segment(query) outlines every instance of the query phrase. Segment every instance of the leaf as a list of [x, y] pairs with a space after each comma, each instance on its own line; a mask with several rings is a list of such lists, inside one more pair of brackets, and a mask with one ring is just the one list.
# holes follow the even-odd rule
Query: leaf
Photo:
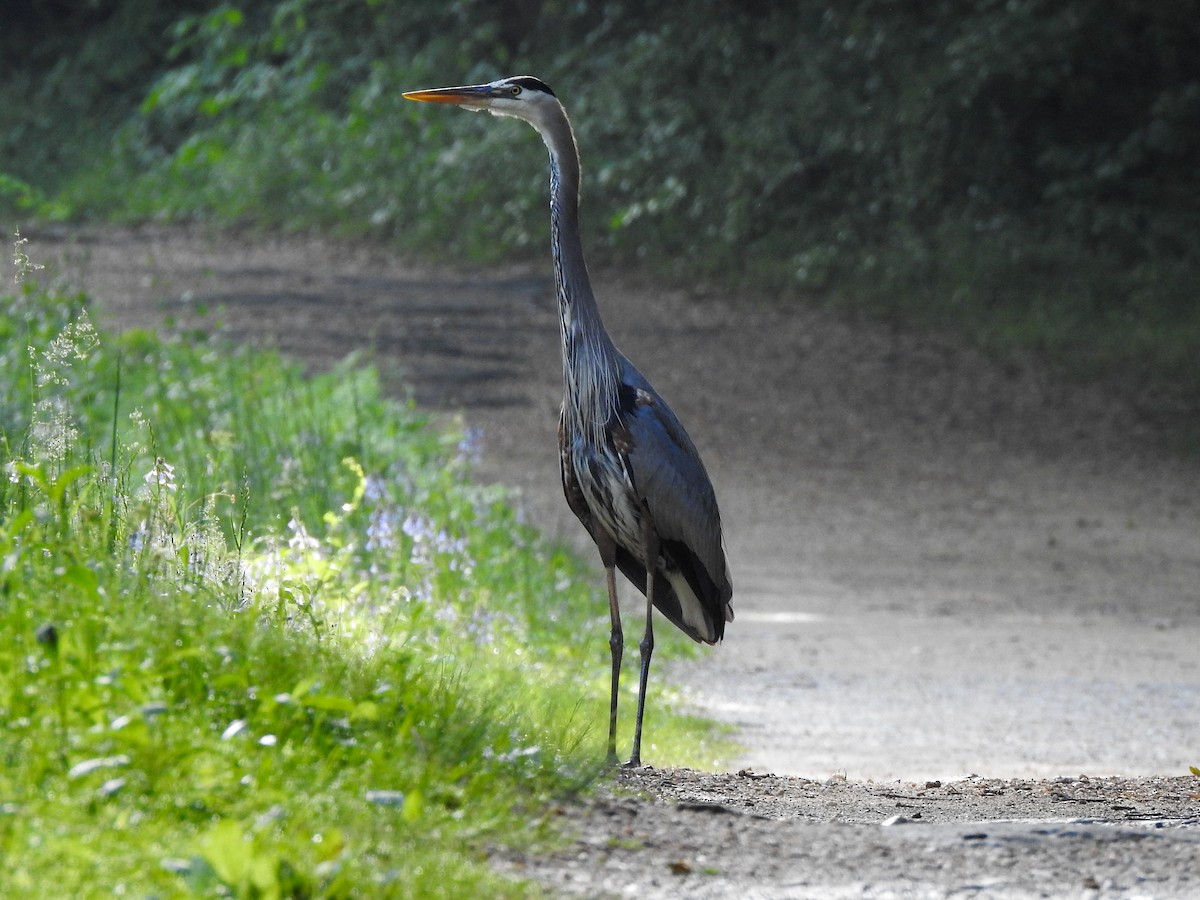
[[253, 852], [251, 843], [247, 839], [238, 823], [231, 820], [223, 820], [215, 825], [202, 840], [201, 855], [224, 884], [235, 889], [247, 883], [252, 863]]
[[312, 709], [340, 713], [348, 715], [354, 714], [356, 710], [356, 704], [348, 698], [331, 695], [316, 695], [303, 698], [303, 704]]
[[100, 598], [99, 585], [99, 578], [93, 570], [82, 564], [74, 563], [65, 570], [63, 577], [65, 581], [78, 587], [83, 593], [86, 599], [93, 602], [99, 602]]
[[369, 721], [377, 721], [380, 717], [379, 705], [372, 701], [361, 701], [353, 708], [352, 718], [357, 719], [363, 719]]
[[315, 678], [307, 677], [297, 683], [290, 693], [293, 699], [303, 699], [311, 691], [318, 686], [319, 682]]
[[82, 465], [73, 467], [63, 472], [51, 485], [47, 493], [50, 499], [56, 503], [62, 500], [68, 487], [73, 483], [92, 471], [90, 466]]
[[405, 796], [402, 808], [401, 815], [405, 822], [412, 823], [416, 821], [421, 817], [423, 810], [423, 794], [419, 788], [415, 788]]
[[314, 835], [313, 843], [317, 845], [315, 852], [316, 858], [322, 862], [332, 860], [339, 856], [346, 847], [347, 842], [344, 834], [339, 828], [332, 828], [319, 835], [320, 840]]
[[173, 652], [166, 656], [163, 661], [165, 665], [169, 665], [189, 659], [193, 659], [204, 658], [209, 652], [203, 648], [197, 647], [188, 647]]
[[109, 727], [114, 733], [115, 739], [123, 744], [138, 747], [144, 747], [149, 745], [151, 741], [150, 731], [144, 719], [140, 717], [122, 716], [112, 722]]
[[160, 104], [164, 91], [164, 86], [160, 83], [153, 88], [147, 95], [143, 101], [139, 109], [140, 114], [145, 116], [154, 111]]

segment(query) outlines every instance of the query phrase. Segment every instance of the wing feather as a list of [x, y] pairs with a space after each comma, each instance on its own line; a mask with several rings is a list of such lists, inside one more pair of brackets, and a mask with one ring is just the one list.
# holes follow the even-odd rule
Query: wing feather
[[674, 561], [711, 618], [719, 636], [725, 620], [733, 618], [729, 601], [733, 593], [724, 551], [719, 511], [712, 484], [694, 445], [677, 416], [631, 364], [625, 380], [634, 390], [633, 403], [623, 405], [622, 418], [633, 448], [626, 457], [636, 492], [649, 510], [665, 550], [674, 557]]

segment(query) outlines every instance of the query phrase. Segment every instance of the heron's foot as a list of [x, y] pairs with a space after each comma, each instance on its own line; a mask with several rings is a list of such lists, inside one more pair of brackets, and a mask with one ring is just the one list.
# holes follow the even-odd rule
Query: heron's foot
[[623, 765], [614, 751], [610, 750], [607, 755], [606, 762], [607, 767], [612, 768], [617, 768]]
[[640, 755], [634, 755], [628, 762], [621, 764], [620, 768], [627, 770], [631, 770], [644, 768], [644, 767], [640, 759]]

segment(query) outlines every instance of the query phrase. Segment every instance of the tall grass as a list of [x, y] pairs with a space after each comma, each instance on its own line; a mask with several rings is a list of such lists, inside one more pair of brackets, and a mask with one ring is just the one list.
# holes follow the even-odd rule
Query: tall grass
[[[432, 430], [415, 409], [385, 400], [372, 369], [352, 365], [310, 379], [276, 355], [136, 332], [114, 337], [92, 327], [83, 297], [63, 296], [25, 279], [5, 301], [0, 321], [0, 696], [0, 894], [7, 896], [500, 896], [525, 892], [487, 869], [487, 846], [545, 838], [544, 804], [586, 787], [601, 770], [606, 689], [604, 608], [589, 574], [521, 523], [500, 492], [472, 486], [460, 438]], [[716, 749], [706, 730], [656, 709], [650, 729], [661, 762], [711, 762]]]

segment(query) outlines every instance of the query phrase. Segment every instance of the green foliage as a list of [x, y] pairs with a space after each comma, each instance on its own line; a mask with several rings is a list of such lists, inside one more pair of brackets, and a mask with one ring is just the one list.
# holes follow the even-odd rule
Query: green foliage
[[[1200, 148], [1200, 3], [1053, 4], [1042, 1], [907, 4], [862, 0], [849, 4], [647, 4], [633, 0], [601, 4], [267, 0], [241, 4], [204, 4], [174, 20], [152, 66], [126, 72], [131, 114], [96, 164], [70, 167], [71, 177], [44, 181], [36, 166], [15, 162], [9, 174], [74, 209], [121, 217], [210, 218], [289, 228], [317, 227], [395, 239], [402, 247], [488, 260], [545, 246], [544, 170], [537, 142], [513, 123], [497, 124], [403, 103], [401, 90], [534, 70], [556, 86], [574, 115], [587, 171], [585, 221], [590, 245], [672, 276], [866, 299], [887, 313], [967, 326], [994, 343], [1026, 340], [1114, 372], [1132, 365], [1199, 391], [1196, 303], [1200, 179], [1192, 162]], [[24, 143], [12, 142], [14, 160], [30, 159]], [[1131, 347], [1121, 337], [1130, 330], [1146, 336]], [[114, 11], [146, 5], [112, 0]], [[98, 57], [106, 44], [86, 43]]]
[[[36, 187], [38, 196], [53, 196], [66, 178], [95, 164], [97, 156], [105, 154], [112, 134], [131, 116], [162, 60], [163, 32], [174, 18], [202, 5], [205, 0], [168, 4], [140, 0], [62, 0], [58, 2], [6, 4], [3, 26], [0, 30], [0, 158], [6, 175]], [[62, 216], [69, 210], [55, 205], [37, 211], [42, 216]], [[0, 183], [0, 210], [11, 204]]]
[[[599, 771], [604, 751], [606, 618], [594, 581], [574, 560], [521, 525], [498, 492], [471, 486], [459, 438], [430, 430], [415, 411], [383, 400], [373, 371], [349, 366], [311, 379], [273, 355], [221, 347], [198, 337], [163, 341], [141, 332], [115, 339], [92, 328], [83, 298], [55, 296], [26, 276], [0, 316], [0, 703], [0, 895], [9, 896], [519, 896], [525, 891], [494, 876], [485, 865], [485, 845], [545, 838], [542, 805], [585, 786]], [[683, 753], [680, 735], [704, 729], [656, 710], [652, 730], [662, 759], [712, 758], [711, 744]]]

